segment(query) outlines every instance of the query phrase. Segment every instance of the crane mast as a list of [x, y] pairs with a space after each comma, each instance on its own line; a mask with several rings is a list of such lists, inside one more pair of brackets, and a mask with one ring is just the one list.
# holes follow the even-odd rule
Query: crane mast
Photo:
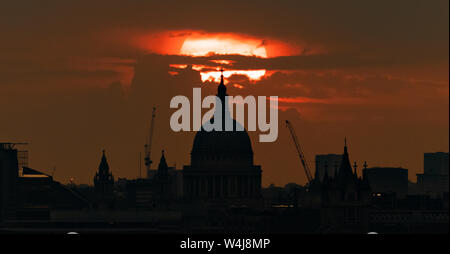
[[293, 128], [291, 123], [287, 120], [286, 121], [286, 126], [287, 126], [289, 130], [296, 149], [307, 177], [308, 181], [309, 182], [313, 181], [312, 180], [311, 174], [307, 163], [300, 145], [299, 141], [295, 132]]
[[149, 133], [149, 137], [147, 143], [144, 145], [145, 149], [145, 156], [144, 161], [145, 159], [145, 164], [147, 171], [150, 170], [151, 164], [152, 164], [152, 160], [150, 159], [151, 151], [152, 138], [153, 134], [154, 122], [155, 117], [156, 109], [154, 106], [152, 110], [152, 115]]

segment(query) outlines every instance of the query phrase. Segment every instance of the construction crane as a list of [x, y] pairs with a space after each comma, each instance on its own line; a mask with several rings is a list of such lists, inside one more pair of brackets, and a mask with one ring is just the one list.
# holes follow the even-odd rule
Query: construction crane
[[291, 135], [298, 154], [304, 169], [309, 183], [312, 181], [312, 177], [307, 163], [301, 148], [300, 145], [299, 141], [296, 135], [291, 123], [287, 120], [286, 121], [286, 125], [289, 130]]
[[147, 173], [150, 169], [152, 162], [151, 158], [150, 160], [151, 151], [152, 137], [153, 135], [154, 121], [156, 113], [156, 109], [154, 106], [152, 110], [152, 115], [150, 128], [149, 133], [149, 137], [146, 144], [144, 145], [145, 149], [145, 156], [144, 161], [145, 159], [145, 164], [147, 171]]

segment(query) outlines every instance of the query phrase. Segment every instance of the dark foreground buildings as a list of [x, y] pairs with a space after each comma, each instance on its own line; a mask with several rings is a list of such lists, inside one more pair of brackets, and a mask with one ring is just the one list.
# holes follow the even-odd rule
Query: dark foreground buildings
[[[152, 178], [131, 180], [119, 179], [111, 188], [79, 187], [61, 184], [53, 180], [51, 176], [25, 166], [19, 174], [16, 150], [9, 146], [4, 146], [0, 153], [2, 185], [2, 225], [0, 231], [7, 232], [12, 229], [16, 232], [26, 232], [31, 228], [36, 232], [65, 232], [69, 231], [92, 232], [145, 232], [149, 233], [168, 232], [257, 232], [290, 233], [365, 233], [369, 231], [376, 231], [382, 233], [448, 233], [448, 191], [446, 199], [431, 197], [427, 195], [407, 195], [402, 198], [389, 192], [381, 193], [372, 190], [370, 181], [365, 168], [363, 176], [359, 176], [350, 166], [349, 154], [345, 146], [340, 166], [334, 176], [325, 175], [321, 181], [318, 175], [308, 186], [288, 185], [284, 188], [269, 187], [258, 197], [238, 200], [264, 200], [264, 205], [252, 206], [253, 202], [243, 203], [233, 202], [234, 197], [222, 196], [209, 197], [179, 195], [175, 187], [184, 181], [179, 174], [184, 171], [168, 167], [165, 154], [161, 155], [160, 163]], [[99, 169], [112, 177], [106, 159], [103, 155]], [[99, 200], [99, 190], [110, 204], [104, 205], [106, 200]], [[314, 196], [315, 202], [306, 202]], [[106, 184], [112, 184], [109, 179]]]
[[16, 184], [15, 183], [18, 176], [18, 170], [17, 149], [14, 149], [14, 144], [8, 143], [0, 143], [0, 223], [6, 218], [14, 215], [15, 205]]
[[10, 220], [50, 220], [52, 210], [77, 210], [88, 209], [90, 206], [90, 201], [74, 190], [53, 180], [53, 177], [39, 171], [25, 166], [19, 169], [18, 151], [13, 143], [0, 143], [0, 213], [0, 223], [5, 223]]
[[[382, 233], [448, 233], [448, 153], [425, 155], [424, 174], [418, 176], [420, 185], [423, 191], [412, 195], [404, 187], [408, 186], [406, 169], [396, 168], [369, 168], [364, 164], [363, 174], [358, 176], [356, 164], [352, 170], [347, 144], [342, 155], [327, 155], [322, 158], [316, 157], [317, 165], [314, 179], [305, 186], [289, 184], [284, 188], [272, 186], [268, 188], [261, 188], [262, 167], [253, 164], [253, 152], [250, 139], [246, 131], [205, 132], [202, 128], [195, 136], [191, 152], [191, 163], [178, 170], [167, 163], [168, 155], [162, 152], [157, 168], [148, 172], [149, 178], [129, 180], [120, 178], [115, 180], [104, 152], [93, 180], [94, 186], [63, 185], [55, 181], [51, 175], [21, 165], [18, 158], [18, 152], [11, 143], [0, 143], [0, 232], [29, 232], [30, 228], [35, 232], [135, 232], [158, 233], [229, 232], [302, 233], [365, 233], [373, 230]], [[223, 102], [227, 91], [222, 78], [217, 97]], [[231, 117], [224, 106], [222, 116]], [[239, 124], [233, 120], [234, 128]]]
[[319, 190], [321, 194], [321, 221], [322, 231], [329, 231], [335, 233], [349, 233], [366, 232], [369, 228], [369, 209], [371, 189], [366, 175], [358, 178], [356, 166], [353, 172], [350, 162], [346, 144], [345, 144], [340, 166], [334, 177], [329, 177], [326, 172], [323, 179], [319, 184]]
[[405, 198], [408, 194], [408, 170], [403, 168], [381, 167], [374, 167], [372, 168], [368, 168], [363, 170], [363, 174], [367, 176], [373, 193], [378, 194], [388, 194], [395, 195], [399, 198]]
[[183, 184], [182, 171], [168, 165], [164, 151], [164, 149], [161, 153], [160, 160], [156, 170], [149, 170], [147, 173], [148, 177], [144, 179], [128, 180], [124, 180], [125, 189], [124, 190], [128, 198], [128, 206], [134, 207], [140, 211], [145, 211], [161, 209], [178, 209], [180, 201], [183, 196]]

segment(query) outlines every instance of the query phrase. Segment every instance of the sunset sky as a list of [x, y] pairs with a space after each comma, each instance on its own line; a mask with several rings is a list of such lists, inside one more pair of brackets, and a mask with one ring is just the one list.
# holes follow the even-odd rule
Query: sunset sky
[[361, 166], [365, 160], [369, 166], [400, 166], [409, 169], [409, 180], [416, 181], [415, 174], [423, 172], [423, 152], [449, 152], [449, 4], [448, 0], [422, 1], [180, 1], [19, 1], [3, 2], [0, 11], [0, 142], [29, 142], [29, 167], [49, 173], [56, 167], [54, 178], [65, 184], [72, 176], [76, 183], [92, 183], [104, 148], [114, 177], [136, 178], [139, 174], [139, 152], [143, 152], [149, 127], [152, 106], [157, 108], [152, 154], [153, 161], [158, 162], [163, 148], [169, 164], [181, 168], [188, 164], [194, 133], [174, 133], [169, 127], [169, 117], [174, 110], [169, 108], [170, 99], [176, 95], [192, 96], [192, 87], [202, 87], [203, 95], [215, 94], [220, 74], [219, 69], [223, 68], [229, 95], [279, 96], [280, 120], [278, 141], [271, 143], [258, 143], [258, 133], [250, 133], [255, 157], [254, 163], [262, 166], [264, 187], [271, 183], [282, 185], [290, 182], [305, 183], [306, 178], [283, 120], [289, 119], [294, 125], [311, 169], [316, 154], [342, 153], [344, 138], [348, 140], [350, 160]]

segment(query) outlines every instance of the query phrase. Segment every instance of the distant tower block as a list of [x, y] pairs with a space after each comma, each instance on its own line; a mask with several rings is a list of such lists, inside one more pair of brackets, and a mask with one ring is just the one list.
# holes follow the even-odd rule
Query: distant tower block
[[440, 197], [449, 192], [449, 153], [441, 152], [434, 153], [424, 153], [424, 174], [417, 174], [417, 183], [422, 193], [428, 194], [433, 196]]

